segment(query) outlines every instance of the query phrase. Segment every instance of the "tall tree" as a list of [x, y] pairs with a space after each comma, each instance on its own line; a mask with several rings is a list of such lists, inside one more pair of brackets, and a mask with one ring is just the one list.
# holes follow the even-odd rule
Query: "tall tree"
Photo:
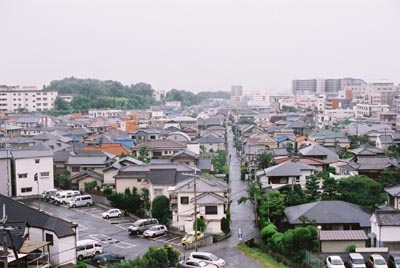
[[338, 185], [336, 179], [329, 176], [329, 174], [327, 175], [322, 175], [323, 180], [322, 191], [322, 200], [337, 200], [338, 198]]
[[263, 152], [257, 156], [257, 166], [258, 170], [264, 169], [269, 167], [275, 165], [275, 161], [273, 155], [269, 153]]
[[91, 103], [90, 99], [86, 97], [81, 95], [77, 95], [72, 99], [71, 104], [73, 111], [78, 112], [85, 113], [89, 112], [88, 111], [91, 107]]
[[305, 197], [308, 203], [309, 202], [313, 202], [318, 200], [320, 196], [320, 178], [315, 175], [310, 175], [312, 176], [307, 177], [305, 185]]
[[171, 215], [169, 199], [165, 196], [164, 195], [160, 195], [155, 197], [152, 203], [152, 207], [151, 211], [153, 217], [158, 219], [160, 223], [167, 224], [169, 223], [172, 215]]
[[150, 158], [149, 154], [149, 150], [147, 146], [144, 145], [140, 147], [139, 150], [138, 160], [139, 160], [145, 163], [149, 163], [151, 158]]

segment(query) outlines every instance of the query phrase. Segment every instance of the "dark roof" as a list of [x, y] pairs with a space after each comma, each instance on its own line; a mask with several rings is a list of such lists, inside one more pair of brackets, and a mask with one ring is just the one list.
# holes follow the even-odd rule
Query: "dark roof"
[[133, 149], [134, 150], [138, 150], [141, 148], [139, 147], [145, 146], [149, 148], [150, 149], [155, 149], [174, 148], [181, 149], [186, 148], [186, 145], [182, 144], [182, 143], [171, 140], [165, 139], [167, 140], [152, 140], [141, 144], [137, 144]]
[[34, 140], [48, 140], [56, 138], [56, 136], [48, 133], [42, 133], [37, 135], [31, 138]]
[[221, 138], [218, 136], [212, 133], [209, 133], [204, 136], [199, 138], [196, 142], [209, 144], [212, 143], [223, 143], [225, 142], [223, 138]]
[[156, 185], [175, 185], [176, 183], [177, 172], [176, 169], [150, 169], [150, 171], [148, 174], [148, 178], [151, 184]]
[[3, 195], [0, 195], [0, 206], [6, 203], [6, 209], [8, 217], [8, 221], [11, 222], [26, 221], [29, 226], [54, 232], [58, 238], [70, 236], [75, 236], [76, 234], [74, 230], [77, 226], [77, 225], [55, 217], [49, 215], [44, 212], [37, 210], [26, 205], [22, 203], [16, 201]]
[[[9, 229], [10, 234], [12, 237], [12, 242], [8, 234], [6, 237], [8, 247], [10, 247], [14, 246], [17, 251], [20, 249], [23, 244], [25, 240], [24, 236], [25, 232], [26, 222], [24, 221], [22, 222], [7, 222], [5, 226], [7, 230], [8, 227]], [[0, 241], [4, 241], [3, 234], [3, 232], [0, 232]]]
[[389, 193], [391, 196], [400, 197], [400, 185], [396, 186], [395, 186], [388, 188], [383, 189], [385, 190], [385, 192]]
[[94, 171], [84, 171], [75, 175], [70, 178], [71, 181], [75, 181], [77, 182], [83, 179], [88, 177], [92, 177], [100, 181], [104, 181], [104, 175]]
[[317, 224], [350, 224], [359, 223], [361, 227], [370, 227], [370, 217], [372, 213], [368, 210], [360, 206], [350, 203], [342, 201], [317, 201], [319, 202], [314, 202], [285, 208], [284, 212], [287, 218], [289, 223], [297, 225], [302, 224], [300, 217], [305, 216], [310, 220], [315, 220]]
[[376, 210], [374, 214], [377, 222], [378, 226], [400, 226], [400, 210]]
[[202, 159], [197, 159], [197, 167], [201, 170], [211, 170], [212, 166], [212, 162], [211, 159], [200, 158]]
[[302, 170], [315, 170], [317, 169], [313, 166], [296, 162], [284, 162], [284, 163], [270, 167], [264, 170], [267, 177], [282, 176], [299, 176], [302, 174]]
[[56, 162], [66, 162], [71, 155], [71, 153], [67, 151], [56, 151], [58, 152], [54, 152], [53, 161]]

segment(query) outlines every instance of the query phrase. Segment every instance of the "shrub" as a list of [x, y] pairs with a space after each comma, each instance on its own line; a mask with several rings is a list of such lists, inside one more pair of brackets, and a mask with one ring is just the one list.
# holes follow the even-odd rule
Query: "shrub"
[[230, 220], [227, 218], [223, 217], [221, 220], [221, 229], [224, 233], [225, 234], [229, 234], [231, 232], [230, 227]]
[[195, 230], [196, 228], [195, 229], [196, 225], [196, 221], [197, 222], [197, 231], [204, 232], [206, 228], [206, 224], [204, 220], [205, 219], [199, 218], [197, 218], [195, 223], [193, 223], [193, 230]]
[[349, 245], [346, 249], [347, 252], [355, 252], [356, 248], [356, 246], [354, 245]]

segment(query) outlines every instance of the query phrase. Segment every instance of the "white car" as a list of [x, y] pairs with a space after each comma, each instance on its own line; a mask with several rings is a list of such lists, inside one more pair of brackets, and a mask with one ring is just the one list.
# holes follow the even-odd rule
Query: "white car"
[[188, 260], [182, 261], [179, 262], [178, 267], [179, 268], [200, 268], [198, 267], [205, 268], [217, 268], [219, 267], [214, 264], [211, 264], [201, 260], [189, 259]]
[[221, 268], [225, 267], [225, 261], [221, 258], [220, 258], [213, 254], [208, 252], [191, 252], [188, 258], [191, 259], [198, 260], [202, 260], [208, 263], [214, 264]]
[[343, 261], [340, 256], [328, 256], [326, 260], [327, 266], [329, 268], [346, 268]]
[[102, 217], [106, 219], [116, 217], [120, 217], [122, 216], [122, 212], [118, 209], [110, 209], [107, 211], [102, 213]]
[[166, 234], [168, 230], [166, 226], [162, 225], [156, 225], [149, 228], [149, 229], [143, 232], [143, 236], [146, 237], [153, 237]]

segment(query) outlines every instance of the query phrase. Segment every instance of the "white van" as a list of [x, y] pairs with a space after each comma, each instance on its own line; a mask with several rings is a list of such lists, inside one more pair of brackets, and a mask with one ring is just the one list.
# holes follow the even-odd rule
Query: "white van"
[[88, 206], [93, 205], [93, 200], [91, 195], [82, 195], [80, 196], [76, 196], [71, 199], [68, 204], [69, 206], [73, 208], [83, 206]]
[[91, 257], [95, 255], [102, 254], [103, 252], [103, 247], [96, 240], [86, 239], [85, 240], [81, 240], [77, 242], [77, 249], [76, 247], [78, 261], [79, 260], [83, 260], [84, 258]]
[[68, 203], [73, 197], [80, 196], [80, 191], [65, 191], [56, 199], [57, 203], [62, 204], [68, 204]]

